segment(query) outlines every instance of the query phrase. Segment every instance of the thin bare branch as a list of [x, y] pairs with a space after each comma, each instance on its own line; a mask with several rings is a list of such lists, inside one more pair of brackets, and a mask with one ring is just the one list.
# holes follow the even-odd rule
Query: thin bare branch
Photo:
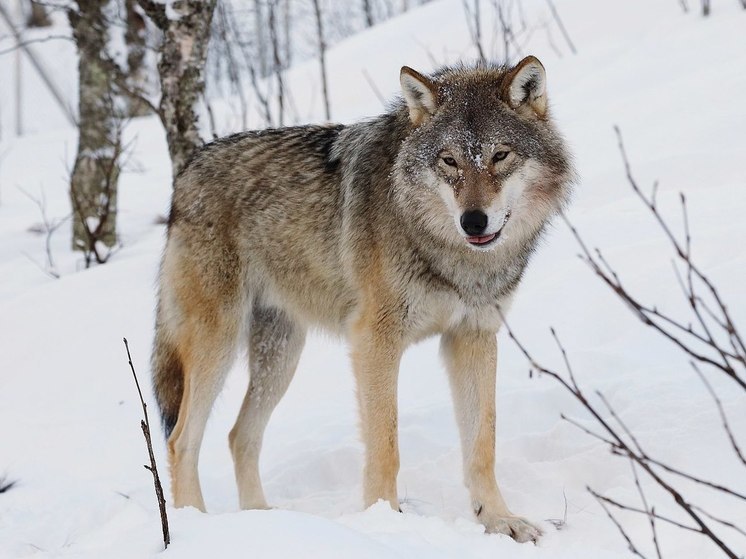
[[43, 43], [54, 40], [66, 40], [70, 41], [73, 39], [68, 35], [49, 35], [47, 36], [33, 39], [29, 39], [18, 42], [11, 47], [6, 48], [0, 50], [0, 56], [13, 52], [21, 47], [22, 49], [31, 44]]
[[8, 491], [18, 484], [15, 480], [9, 480], [4, 476], [0, 478], [0, 494]]
[[143, 412], [144, 418], [141, 422], [141, 428], [146, 441], [150, 461], [150, 465], [144, 465], [145, 468], [152, 473], [160, 514], [164, 548], [167, 548], [170, 542], [170, 534], [167, 515], [165, 498], [158, 471], [152, 444], [149, 420], [146, 406], [132, 360], [127, 339], [123, 338], [127, 354], [128, 362], [135, 382]]
[[[652, 458], [641, 450], [637, 451], [628, 445], [621, 435], [610, 424], [587, 398], [579, 387], [575, 387], [556, 372], [539, 364], [517, 339], [503, 317], [503, 322], [510, 338], [513, 340], [535, 369], [550, 376], [556, 380], [575, 397], [578, 402], [588, 411], [609, 436], [608, 442], [614, 453], [631, 459], [654, 480], [656, 484], [672, 497], [676, 503], [694, 522], [698, 526], [696, 530], [718, 547], [729, 559], [739, 559], [736, 554], [712, 529], [682, 493], [661, 477], [653, 466], [657, 466], [671, 473], [679, 475], [688, 479], [720, 490], [730, 495], [741, 496], [737, 492], [697, 478]], [[619, 423], [618, 416], [615, 412], [611, 412], [612, 417]], [[608, 400], [604, 404], [609, 407]], [[627, 427], [621, 424], [623, 429]]]
[[694, 362], [689, 362], [703, 383], [715, 402], [717, 408], [721, 419], [721, 423], [725, 431], [733, 449], [741, 463], [746, 466], [746, 457], [741, 450], [739, 445], [736, 440], [725, 412], [721, 401], [711, 384], [699, 368]]
[[363, 68], [362, 71], [364, 77], [379, 101], [384, 108], [386, 105], [386, 100], [365, 68]]
[[632, 470], [636, 487], [640, 496], [644, 509], [649, 520], [654, 546], [658, 559], [662, 559], [661, 553], [658, 541], [658, 537], [656, 525], [656, 516], [654, 507], [649, 507], [643, 488], [642, 488], [634, 461], [630, 460], [630, 466]]
[[[589, 488], [588, 487], [589, 492], [597, 499], [618, 509], [645, 515], [648, 516], [654, 514], [649, 510], [643, 509], [624, 504], [608, 497], [600, 494]], [[697, 533], [701, 532], [697, 528], [687, 525], [667, 517], [665, 517], [655, 513], [655, 519], [668, 523], [681, 529]]]
[[717, 517], [709, 513], [698, 506], [692, 505], [694, 509], [716, 522], [737, 532], [746, 537], [746, 530], [743, 529], [730, 522]]
[[551, 12], [554, 19], [570, 49], [573, 54], [577, 54], [577, 50], [574, 45], [564, 25], [554, 4], [552, 0], [546, 0], [549, 6]]
[[634, 554], [643, 559], [647, 559], [636, 547], [629, 536], [626, 532], [621, 524], [612, 514], [606, 505], [609, 501], [607, 499], [597, 494], [589, 488], [586, 489], [595, 497], [601, 507], [616, 527], [623, 538], [624, 538], [628, 545], [628, 549]]

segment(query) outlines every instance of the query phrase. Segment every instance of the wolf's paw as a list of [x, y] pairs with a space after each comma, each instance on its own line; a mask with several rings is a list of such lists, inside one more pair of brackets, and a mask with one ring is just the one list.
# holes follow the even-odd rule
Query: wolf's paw
[[264, 498], [254, 498], [250, 499], [240, 500], [240, 506], [241, 510], [272, 510], [274, 507], [269, 506]]
[[496, 516], [488, 520], [480, 518], [484, 523], [487, 532], [504, 534], [509, 536], [519, 543], [530, 542], [536, 543], [542, 534], [541, 530], [522, 518], [514, 516], [506, 516], [500, 517]]

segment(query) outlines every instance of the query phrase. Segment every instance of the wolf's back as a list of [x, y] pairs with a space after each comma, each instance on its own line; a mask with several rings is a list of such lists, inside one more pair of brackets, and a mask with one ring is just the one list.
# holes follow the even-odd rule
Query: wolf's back
[[[175, 180], [168, 226], [168, 237], [159, 275], [159, 295], [152, 363], [153, 385], [167, 438], [177, 423], [184, 390], [184, 355], [188, 348], [180, 347], [176, 333], [186, 312], [185, 301], [199, 299], [201, 290], [218, 295], [246, 272], [246, 259], [259, 255], [256, 265], [282, 265], [271, 261], [316, 230], [319, 238], [330, 238], [331, 217], [340, 203], [338, 162], [333, 148], [342, 126], [302, 126], [237, 134], [210, 143], [196, 153]], [[174, 285], [184, 282], [185, 275], [189, 275], [192, 287], [175, 296]], [[318, 242], [319, 261], [332, 252]], [[213, 313], [221, 313], [226, 309], [215, 308]]]

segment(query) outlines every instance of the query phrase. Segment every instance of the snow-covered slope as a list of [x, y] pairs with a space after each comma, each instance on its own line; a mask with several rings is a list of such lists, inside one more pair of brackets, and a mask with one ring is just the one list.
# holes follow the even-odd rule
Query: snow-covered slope
[[[280, 510], [239, 512], [227, 437], [248, 380], [243, 363], [237, 364], [213, 413], [201, 454], [201, 476], [209, 514], [169, 509], [173, 542], [166, 557], [492, 557], [611, 558], [628, 556], [625, 544], [586, 488], [639, 504], [629, 465], [558, 416], [589, 419], [550, 378], [529, 378], [527, 362], [502, 332], [498, 387], [498, 479], [512, 509], [541, 524], [546, 533], [538, 546], [520, 545], [505, 537], [485, 534], [472, 517], [461, 477], [458, 439], [446, 381], [433, 339], [410, 350], [403, 360], [400, 379], [401, 515], [381, 505], [361, 512], [362, 447], [358, 441], [353, 381], [344, 344], [320, 335], [310, 338], [296, 377], [267, 429], [261, 467], [268, 500]], [[126, 133], [135, 140], [134, 156], [120, 184], [121, 249], [107, 265], [78, 273], [78, 257], [68, 253], [69, 235], [64, 225], [52, 241], [61, 280], [48, 279], [33, 262], [44, 263], [43, 238], [27, 230], [40, 219], [38, 209], [17, 187], [36, 195], [44, 189], [49, 217], [62, 217], [69, 212], [64, 180], [75, 150], [75, 132], [64, 127], [0, 143], [0, 469], [19, 484], [0, 497], [0, 557], [146, 557], [161, 550], [159, 520], [139, 424], [140, 410], [121, 339], [127, 335], [141, 382], [148, 384], [156, 269], [165, 231], [154, 219], [167, 211], [170, 178], [163, 134], [154, 118], [131, 122]], [[631, 289], [677, 315], [684, 312], [665, 239], [626, 185], [612, 125], [621, 126], [631, 161], [642, 186], [660, 180], [659, 205], [677, 223], [677, 192], [687, 193], [696, 257], [719, 286], [735, 318], [745, 326], [746, 208], [746, 106], [739, 101], [746, 89], [746, 13], [734, 2], [718, 3], [710, 19], [682, 14], [677, 1], [556, 1], [579, 52], [575, 57], [566, 52], [555, 27], [551, 36], [563, 55], [559, 57], [543, 28], [536, 29], [526, 49], [545, 62], [552, 108], [573, 150], [581, 179], [569, 217], [591, 244], [600, 246]], [[687, 363], [671, 346], [640, 327], [630, 313], [576, 258], [578, 247], [563, 224], [556, 225], [530, 267], [508, 320], [522, 342], [549, 364], [561, 364], [547, 327], [554, 325], [570, 353], [579, 383], [602, 392], [644, 445], [661, 458], [746, 492], [744, 470], [729, 453], [714, 404]], [[347, 122], [382, 110], [362, 69], [385, 95], [395, 94], [401, 64], [424, 70], [473, 55], [460, 1], [436, 1], [343, 42], [330, 51], [328, 60], [334, 117]], [[299, 113], [315, 120], [322, 115], [316, 90], [316, 66], [311, 60], [287, 75]], [[666, 556], [695, 559], [719, 557], [715, 549], [691, 535], [661, 524], [659, 537]], [[704, 504], [733, 520], [746, 518], [744, 503], [720, 498], [698, 487], [676, 482]], [[744, 446], [746, 400], [725, 383], [714, 382]], [[649, 526], [643, 517], [624, 516], [629, 533], [646, 548]], [[674, 504], [643, 482], [657, 512], [681, 519]], [[526, 2], [527, 21], [549, 22], [544, 3]], [[156, 453], [164, 475], [166, 466], [163, 440], [156, 437]], [[746, 550], [746, 538], [724, 531], [735, 548]], [[560, 532], [545, 520], [562, 518], [567, 500], [567, 520]], [[9, 75], [11, 60], [0, 56], [0, 75]], [[53, 49], [47, 43], [36, 46], [51, 62]]]

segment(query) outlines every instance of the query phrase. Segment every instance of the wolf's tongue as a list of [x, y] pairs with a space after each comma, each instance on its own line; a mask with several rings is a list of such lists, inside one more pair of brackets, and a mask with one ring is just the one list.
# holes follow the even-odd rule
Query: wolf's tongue
[[473, 236], [467, 237], [467, 241], [473, 244], [483, 244], [488, 242], [492, 240], [497, 235], [494, 233], [490, 235], [480, 236]]

